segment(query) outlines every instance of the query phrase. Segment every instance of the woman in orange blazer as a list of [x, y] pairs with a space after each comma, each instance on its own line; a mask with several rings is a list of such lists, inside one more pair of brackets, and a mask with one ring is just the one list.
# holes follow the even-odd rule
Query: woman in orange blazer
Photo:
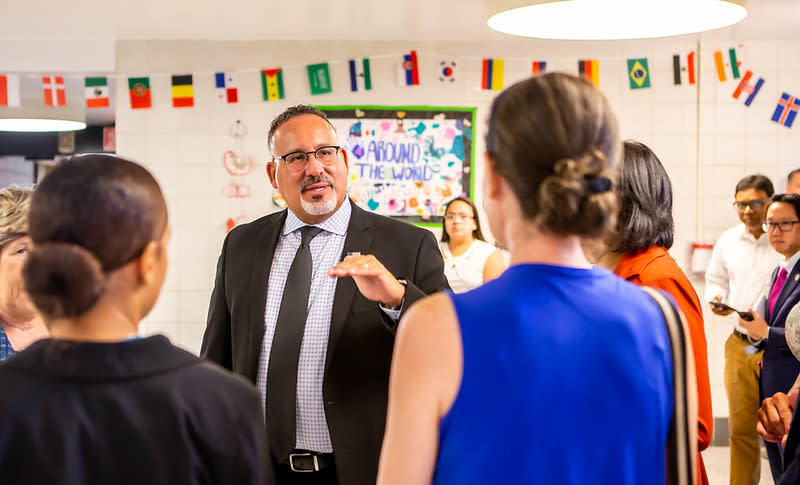
[[656, 155], [644, 144], [627, 140], [624, 144], [624, 157], [616, 190], [620, 200], [620, 210], [618, 218], [618, 230], [611, 241], [603, 243], [587, 243], [585, 247], [588, 256], [597, 264], [611, 270], [617, 275], [638, 285], [660, 289], [672, 296], [682, 312], [688, 325], [695, 363], [698, 407], [698, 483], [708, 485], [708, 480], [700, 452], [709, 446], [713, 431], [713, 421], [706, 341], [701, 303], [692, 285], [682, 270], [668, 252], [673, 243], [674, 225], [672, 214], [672, 191], [669, 177]]

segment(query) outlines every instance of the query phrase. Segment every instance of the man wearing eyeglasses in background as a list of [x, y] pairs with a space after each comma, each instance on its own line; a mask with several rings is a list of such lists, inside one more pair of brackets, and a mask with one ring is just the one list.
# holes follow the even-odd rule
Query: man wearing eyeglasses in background
[[[705, 278], [705, 295], [707, 301], [725, 302], [731, 307], [741, 311], [754, 306], [760, 296], [768, 294], [771, 282], [770, 275], [779, 262], [780, 257], [769, 243], [762, 226], [766, 216], [767, 202], [774, 192], [773, 184], [766, 176], [758, 174], [745, 177], [736, 185], [734, 207], [742, 223], [724, 232], [715, 245]], [[726, 316], [735, 327], [725, 346], [724, 382], [729, 406], [730, 485], [758, 484], [760, 476], [760, 459], [759, 438], [755, 431], [760, 403], [759, 387], [760, 363], [763, 352], [760, 346], [752, 345], [758, 341], [749, 337], [746, 328], [740, 325], [736, 315], [732, 315], [732, 310], [711, 306], [712, 313], [722, 316]]]
[[[779, 392], [788, 392], [800, 372], [800, 363], [788, 347], [785, 335], [785, 321], [789, 312], [800, 300], [800, 266], [796, 264], [800, 258], [800, 196], [793, 194], [782, 194], [771, 197], [768, 207], [764, 227], [771, 245], [782, 257], [779, 266], [773, 270], [770, 288], [764, 315], [761, 315], [751, 308], [754, 318], [751, 322], [739, 318], [739, 324], [748, 330], [750, 337], [764, 342], [764, 350], [760, 380], [761, 386], [761, 400]], [[777, 443], [765, 442], [773, 478], [777, 482], [783, 470], [781, 448]]]
[[443, 271], [443, 261], [432, 232], [362, 210], [347, 198], [348, 153], [338, 145], [336, 131], [324, 113], [310, 106], [300, 105], [289, 108], [272, 121], [266, 142], [273, 157], [266, 168], [270, 182], [286, 202], [288, 208], [232, 230], [225, 240], [218, 265], [201, 355], [251, 379], [265, 399], [266, 426], [278, 484], [374, 484], [385, 425], [389, 373], [396, 327], [402, 313], [423, 296], [448, 288]]

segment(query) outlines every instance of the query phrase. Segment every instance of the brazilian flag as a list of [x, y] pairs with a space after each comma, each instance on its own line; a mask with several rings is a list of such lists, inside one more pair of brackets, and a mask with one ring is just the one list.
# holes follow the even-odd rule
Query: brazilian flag
[[650, 88], [651, 86], [647, 58], [640, 58], [636, 59], [628, 59], [627, 62], [630, 85], [631, 90], [646, 88]]

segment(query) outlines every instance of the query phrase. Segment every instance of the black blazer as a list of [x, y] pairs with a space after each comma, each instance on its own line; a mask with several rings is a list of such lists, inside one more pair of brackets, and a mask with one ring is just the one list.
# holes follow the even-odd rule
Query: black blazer
[[[795, 357], [787, 345], [785, 334], [785, 321], [788, 314], [800, 300], [800, 264], [796, 264], [791, 273], [787, 275], [787, 280], [779, 295], [772, 313], [767, 309], [768, 314], [766, 320], [770, 326], [768, 338], [763, 356], [763, 368], [761, 374], [761, 399], [769, 397], [778, 392], [788, 392], [800, 372], [800, 362]], [[778, 272], [778, 267], [773, 271], [772, 284], [774, 285]]]
[[[396, 326], [375, 303], [360, 295], [352, 278], [338, 279], [333, 305], [323, 384], [325, 411], [335, 456], [339, 483], [351, 485], [374, 484], [385, 425], [389, 374]], [[267, 286], [274, 252], [287, 214], [285, 209], [236, 228], [226, 237], [218, 263], [215, 284], [211, 297], [206, 329], [200, 355], [255, 381], [263, 338]], [[434, 236], [430, 231], [368, 212], [352, 204], [352, 213], [341, 257], [350, 252], [373, 254], [395, 277], [408, 279], [403, 311], [428, 294], [449, 288], [443, 272], [443, 261]], [[272, 457], [279, 463], [288, 457]]]
[[795, 404], [793, 419], [788, 434], [786, 446], [783, 451], [783, 466], [784, 470], [779, 479], [776, 485], [795, 485], [800, 483], [800, 417], [800, 397]]

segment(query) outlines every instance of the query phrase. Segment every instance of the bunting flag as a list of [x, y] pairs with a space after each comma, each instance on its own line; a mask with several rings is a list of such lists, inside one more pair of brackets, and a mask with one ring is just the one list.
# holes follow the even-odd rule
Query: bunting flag
[[216, 93], [218, 101], [225, 104], [238, 103], [238, 91], [235, 74], [231, 72], [215, 72], [215, 81]]
[[331, 93], [332, 89], [330, 78], [329, 67], [328, 63], [321, 63], [317, 64], [307, 65], [307, 70], [311, 95], [317, 95]]
[[800, 99], [796, 98], [785, 92], [783, 92], [771, 119], [773, 121], [790, 129], [796, 116], [798, 109], [800, 109]]
[[546, 61], [533, 61], [532, 64], [532, 75], [536, 75], [542, 73], [546, 71]]
[[651, 87], [648, 65], [648, 60], [645, 58], [640, 58], [636, 59], [628, 59], [627, 62], [630, 87], [633, 90], [647, 88]]
[[688, 84], [692, 85], [696, 84], [695, 67], [695, 53], [693, 50], [684, 57], [679, 54], [673, 55], [673, 63], [674, 85], [682, 85], [684, 79]]
[[87, 77], [85, 80], [85, 93], [86, 109], [105, 108], [109, 108], [109, 94], [107, 78], [105, 77]]
[[7, 107], [15, 107], [20, 106], [19, 78], [17, 75], [1, 74], [0, 77], [0, 106]]
[[63, 76], [42, 76], [44, 100], [45, 105], [50, 106], [66, 106], [66, 97]]
[[717, 74], [720, 82], [724, 82], [727, 81], [728, 70], [733, 79], [740, 79], [740, 74], [739, 67], [741, 66], [741, 62], [737, 60], [736, 48], [729, 48], [727, 54], [727, 56], [723, 55], [722, 51], [715, 51], [714, 56]]
[[438, 78], [442, 84], [451, 84], [456, 82], [456, 72], [457, 64], [455, 59], [450, 58], [446, 59], [442, 59], [439, 64], [439, 69]]
[[733, 98], [738, 100], [743, 92], [749, 95], [743, 103], [749, 107], [752, 102], [764, 83], [764, 78], [759, 77], [755, 85], [751, 84], [750, 80], [753, 74], [751, 70], [747, 70], [741, 81], [732, 95]]
[[504, 72], [504, 59], [499, 59], [485, 58], [483, 61], [481, 89], [486, 90], [503, 90]]
[[273, 101], [285, 98], [281, 67], [275, 69], [261, 70], [261, 76], [263, 99], [265, 101]]
[[420, 84], [419, 77], [417, 54], [416, 51], [411, 51], [407, 54], [404, 54], [403, 59], [398, 72], [399, 78], [399, 84], [408, 86]]
[[131, 106], [132, 109], [143, 109], [152, 108], [151, 95], [148, 77], [132, 77], [128, 79], [128, 82]]
[[172, 101], [173, 107], [194, 107], [193, 94], [193, 79], [191, 74], [186, 75], [172, 75]]
[[369, 58], [363, 58], [361, 59], [351, 59], [348, 61], [349, 67], [351, 92], [354, 92], [368, 90], [372, 89], [371, 78], [370, 63]]
[[592, 59], [588, 60], [579, 60], [578, 65], [579, 75], [584, 78], [591, 82], [594, 86], [599, 88], [599, 69], [598, 64], [599, 64], [597, 59]]

